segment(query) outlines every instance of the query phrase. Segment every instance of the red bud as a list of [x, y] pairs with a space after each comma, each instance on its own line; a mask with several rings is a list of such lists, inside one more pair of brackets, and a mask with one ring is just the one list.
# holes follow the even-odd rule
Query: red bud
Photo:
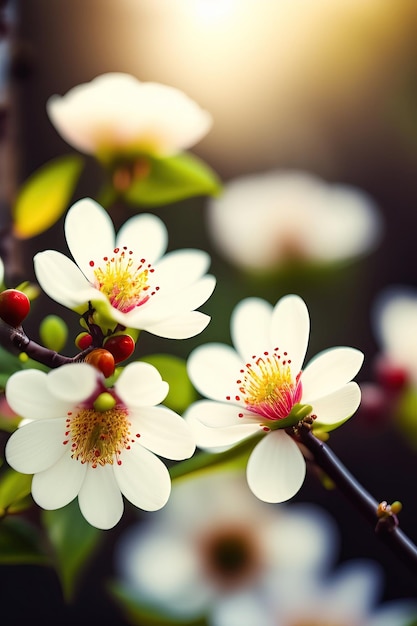
[[85, 361], [96, 368], [103, 373], [104, 377], [107, 378], [113, 374], [115, 369], [115, 360], [112, 354], [107, 350], [102, 348], [98, 348], [93, 350], [85, 357]]
[[6, 323], [13, 327], [19, 327], [28, 314], [30, 309], [30, 300], [26, 294], [16, 289], [7, 289], [0, 293], [0, 318]]
[[81, 350], [84, 350], [91, 346], [93, 338], [92, 337], [89, 333], [85, 332], [82, 332], [76, 337], [75, 342], [76, 346]]
[[135, 343], [133, 339], [130, 335], [113, 335], [106, 340], [104, 344], [105, 348], [112, 354], [116, 364], [130, 357], [133, 352], [135, 348]]

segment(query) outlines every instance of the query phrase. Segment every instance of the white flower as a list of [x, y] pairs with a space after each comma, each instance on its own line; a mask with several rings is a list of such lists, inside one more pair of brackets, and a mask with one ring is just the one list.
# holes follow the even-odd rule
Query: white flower
[[296, 586], [291, 579], [282, 578], [277, 585], [273, 580], [269, 581], [269, 590], [264, 589], [263, 597], [242, 594], [229, 599], [219, 607], [213, 626], [252, 626], [257, 623], [266, 626], [409, 626], [415, 618], [417, 609], [416, 602], [409, 600], [391, 601], [377, 605], [381, 584], [381, 571], [372, 561], [358, 561], [345, 562], [327, 577], [314, 576], [306, 577]]
[[417, 386], [417, 290], [398, 286], [385, 289], [376, 300], [373, 312], [373, 323], [376, 336], [379, 343], [382, 360], [388, 368], [399, 368], [414, 386]]
[[81, 152], [97, 155], [105, 159], [114, 155], [122, 155], [153, 154], [161, 156], [167, 156], [189, 148], [200, 140], [210, 129], [212, 122], [210, 114], [201, 108], [191, 99], [178, 89], [157, 83], [143, 82], [128, 74], [118, 73], [109, 73], [97, 77], [89, 83], [82, 84], [73, 88], [64, 96], [55, 95], [48, 100], [47, 109], [50, 119], [58, 131], [67, 142]]
[[292, 497], [300, 488], [304, 480], [306, 467], [304, 458], [296, 442], [283, 428], [291, 425], [284, 421], [297, 403], [312, 406], [311, 414], [316, 416], [314, 426], [324, 430], [331, 430], [345, 421], [356, 411], [360, 402], [360, 387], [352, 380], [361, 366], [364, 357], [360, 351], [347, 347], [336, 347], [320, 353], [301, 371], [309, 340], [309, 314], [304, 301], [295, 294], [283, 298], [273, 307], [266, 301], [256, 298], [248, 298], [239, 303], [232, 314], [231, 333], [235, 349], [226, 345], [214, 343], [198, 347], [191, 354], [188, 361], [188, 370], [191, 381], [200, 393], [209, 399], [193, 403], [186, 412], [185, 417], [194, 428], [198, 446], [214, 449], [233, 445], [251, 436], [265, 434], [252, 450], [247, 467], [248, 484], [255, 495], [266, 502], [282, 502]]
[[346, 185], [328, 184], [316, 176], [296, 171], [271, 171], [238, 178], [227, 183], [221, 196], [208, 201], [208, 228], [214, 243], [222, 254], [238, 267], [255, 270], [270, 270], [293, 261], [301, 261], [313, 263], [329, 263], [357, 257], [373, 248], [380, 238], [382, 226], [380, 213], [371, 198], [362, 191]]
[[279, 584], [281, 579], [293, 580], [295, 588], [299, 587], [301, 577], [315, 576], [327, 567], [334, 555], [335, 541], [335, 528], [325, 513], [311, 505], [282, 506], [277, 508], [264, 504], [252, 496], [240, 471], [211, 471], [173, 483], [172, 495], [165, 508], [152, 516], [148, 523], [143, 520], [125, 533], [116, 549], [116, 563], [121, 582], [136, 596], [140, 604], [151, 606], [178, 619], [206, 615], [210, 625], [225, 604], [240, 594], [261, 597], [266, 583]]
[[48, 250], [37, 254], [34, 259], [36, 277], [43, 290], [55, 301], [80, 313], [87, 312], [89, 301], [100, 314], [100, 324], [112, 329], [118, 323], [126, 327], [141, 329], [162, 337], [175, 338], [188, 338], [201, 332], [207, 325], [210, 319], [207, 315], [194, 310], [209, 298], [215, 286], [215, 278], [210, 275], [204, 275], [210, 262], [209, 254], [199, 250], [187, 249], [174, 251], [163, 256], [167, 246], [167, 233], [165, 225], [158, 217], [150, 214], [142, 214], [131, 218], [122, 226], [116, 237], [111, 219], [105, 210], [91, 199], [85, 198], [75, 203], [68, 212], [65, 222], [65, 232], [67, 243], [76, 263], [58, 251]]
[[155, 454], [174, 460], [185, 459], [193, 454], [195, 445], [187, 425], [180, 416], [163, 406], [156, 406], [166, 397], [168, 386], [154, 367], [148, 364], [136, 362], [126, 366], [112, 389], [107, 389], [96, 369], [85, 363], [71, 363], [46, 373], [39, 370], [23, 370], [11, 376], [6, 384], [6, 398], [12, 409], [26, 419], [25, 424], [12, 434], [6, 445], [6, 459], [15, 470], [27, 474], [33, 474], [32, 495], [36, 503], [44, 509], [57, 509], [69, 504], [77, 495], [81, 512], [90, 524], [102, 529], [109, 529], [119, 522], [123, 512], [123, 495], [134, 505], [145, 510], [156, 510], [165, 505], [170, 493], [171, 483], [167, 468]]

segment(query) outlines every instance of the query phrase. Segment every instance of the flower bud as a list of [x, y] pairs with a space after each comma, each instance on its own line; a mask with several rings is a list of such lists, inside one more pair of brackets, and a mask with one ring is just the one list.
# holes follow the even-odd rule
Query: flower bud
[[56, 315], [47, 315], [42, 321], [39, 328], [39, 335], [44, 346], [59, 353], [65, 345], [68, 337], [68, 327], [63, 319]]
[[92, 342], [93, 339], [91, 334], [86, 332], [80, 332], [75, 339], [75, 344], [79, 350], [84, 350], [91, 346]]
[[13, 327], [19, 327], [28, 314], [30, 309], [30, 300], [26, 294], [16, 289], [7, 289], [0, 293], [0, 318], [6, 323]]
[[135, 343], [133, 339], [130, 335], [124, 334], [114, 335], [108, 338], [104, 343], [105, 349], [109, 351], [113, 356], [116, 363], [123, 361], [131, 356], [135, 348]]
[[99, 412], [104, 412], [110, 410], [115, 406], [116, 402], [115, 398], [108, 392], [103, 392], [95, 400], [93, 405], [95, 410]]
[[107, 378], [113, 374], [115, 369], [115, 361], [113, 355], [109, 351], [102, 348], [98, 348], [93, 350], [85, 357], [85, 361], [95, 367], [100, 371], [101, 371], [105, 378]]

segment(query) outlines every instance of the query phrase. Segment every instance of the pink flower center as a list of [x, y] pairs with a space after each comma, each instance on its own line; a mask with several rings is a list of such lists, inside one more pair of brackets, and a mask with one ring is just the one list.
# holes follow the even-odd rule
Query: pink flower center
[[[294, 378], [291, 369], [291, 361], [288, 357], [287, 352], [280, 353], [279, 349], [275, 348], [272, 352], [265, 351], [262, 356], [253, 355], [251, 360], [240, 371], [240, 376], [237, 380], [238, 392], [234, 397], [229, 396], [225, 399], [244, 403], [246, 409], [269, 420], [279, 420], [287, 417], [296, 403], [300, 402], [302, 396], [301, 371]], [[243, 418], [243, 413], [238, 415]]]
[[134, 260], [132, 251], [125, 247], [114, 249], [110, 257], [105, 256], [97, 267], [95, 261], [91, 260], [89, 264], [94, 270], [94, 286], [107, 296], [111, 305], [122, 312], [126, 313], [148, 301], [150, 297], [158, 291], [159, 287], [152, 287], [151, 278], [155, 270], [144, 258], [140, 259], [139, 263]]

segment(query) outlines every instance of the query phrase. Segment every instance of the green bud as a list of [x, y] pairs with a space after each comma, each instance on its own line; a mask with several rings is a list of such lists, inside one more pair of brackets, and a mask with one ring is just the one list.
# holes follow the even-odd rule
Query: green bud
[[59, 353], [66, 344], [68, 334], [68, 327], [64, 320], [58, 316], [54, 315], [48, 315], [42, 321], [39, 328], [39, 335], [44, 346]]
[[110, 410], [115, 406], [116, 402], [115, 398], [108, 392], [102, 392], [96, 399], [93, 405], [95, 410], [99, 412], [104, 412]]
[[402, 503], [398, 501], [394, 501], [391, 505], [391, 512], [395, 515], [397, 515], [402, 509]]

